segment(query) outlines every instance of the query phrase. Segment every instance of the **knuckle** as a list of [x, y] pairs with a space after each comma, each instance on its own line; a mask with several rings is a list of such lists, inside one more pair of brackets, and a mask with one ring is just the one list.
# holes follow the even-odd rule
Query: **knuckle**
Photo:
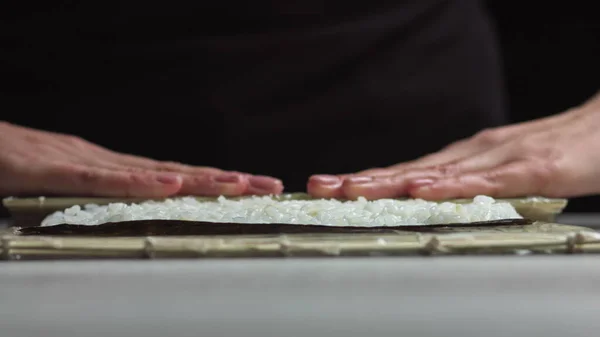
[[519, 143], [519, 151], [522, 155], [527, 157], [523, 159], [528, 159], [532, 157], [540, 158], [545, 160], [547, 159], [556, 157], [556, 151], [554, 147], [547, 145], [547, 142], [534, 138], [529, 138], [524, 140]]
[[529, 139], [525, 139], [518, 142], [518, 149], [520, 153], [529, 156], [538, 152], [540, 147], [534, 140]]
[[486, 181], [485, 188], [486, 194], [493, 196], [499, 195], [502, 191], [504, 185], [503, 180], [501, 174], [495, 171], [491, 171], [484, 174], [483, 177]]
[[81, 170], [77, 170], [75, 173], [78, 181], [85, 184], [91, 184], [89, 185], [97, 184], [102, 181], [103, 175], [101, 172], [95, 170], [91, 170], [83, 169]]
[[130, 175], [127, 177], [131, 177], [131, 179], [137, 175], [146, 173], [149, 171], [145, 168], [141, 167], [127, 167], [123, 168], [120, 168], [120, 171], [121, 170], [128, 173]]
[[149, 174], [145, 172], [132, 172], [134, 171], [125, 173], [122, 179], [122, 183], [123, 193], [125, 197], [134, 197], [138, 195], [140, 188], [144, 188], [145, 186], [149, 185]]
[[474, 139], [479, 143], [483, 145], [494, 145], [499, 143], [504, 140], [504, 136], [502, 131], [498, 129], [491, 128], [482, 130], [475, 134]]
[[89, 145], [89, 143], [83, 138], [79, 136], [71, 135], [66, 135], [64, 139], [70, 145], [75, 147], [79, 149], [86, 149]]
[[85, 142], [85, 141], [82, 137], [74, 135], [65, 135], [64, 138], [66, 141], [74, 144], [81, 143]]
[[382, 170], [385, 168], [379, 167], [370, 167], [365, 170], [366, 171], [377, 171]]
[[143, 172], [129, 172], [124, 174], [123, 179], [124, 185], [130, 188], [137, 186], [143, 185], [147, 185], [149, 182], [149, 176], [147, 173]]
[[365, 175], [376, 174], [381, 174], [390, 172], [390, 169], [383, 168], [379, 167], [373, 167], [369, 168], [360, 172], [357, 173], [360, 174]]
[[559, 184], [562, 179], [562, 171], [561, 166], [557, 160], [538, 160], [530, 162], [530, 180], [531, 178], [533, 183], [537, 188], [537, 192], [546, 194], [546, 192], [552, 191], [552, 187], [555, 183]]
[[118, 178], [120, 188], [122, 188], [123, 196], [128, 197], [135, 197], [139, 196], [140, 191], [145, 191], [154, 184], [152, 183], [154, 176], [153, 174], [147, 171], [131, 171], [129, 172], [124, 172], [123, 175]]
[[443, 147], [441, 150], [442, 151], [452, 150], [460, 147], [463, 146], [469, 142], [469, 140], [467, 139], [463, 139], [456, 141], [449, 144]]
[[157, 166], [159, 170], [168, 171], [178, 171], [183, 170], [187, 168], [187, 166], [179, 162], [173, 161], [166, 161], [164, 162], [159, 162]]
[[62, 162], [56, 162], [50, 164], [47, 168], [46, 172], [55, 176], [62, 177], [60, 178], [65, 180], [72, 184], [79, 184], [90, 185], [97, 184], [101, 179], [101, 173], [86, 167], [81, 167], [74, 164]]
[[73, 164], [65, 162], [61, 162], [57, 161], [55, 162], [49, 162], [47, 167], [49, 172], [54, 172], [60, 174], [75, 176], [79, 174], [82, 170], [81, 168]]
[[168, 166], [172, 166], [176, 167], [185, 166], [185, 165], [179, 162], [175, 161], [165, 161], [164, 164]]
[[443, 176], [452, 176], [458, 173], [459, 171], [459, 167], [457, 164], [453, 163], [449, 163], [447, 164], [443, 164], [434, 166], [434, 170], [436, 171]]
[[187, 179], [193, 184], [197, 186], [207, 187], [208, 188], [212, 188], [216, 187], [217, 184], [211, 179], [209, 179], [209, 176], [203, 175], [194, 175], [194, 176]]

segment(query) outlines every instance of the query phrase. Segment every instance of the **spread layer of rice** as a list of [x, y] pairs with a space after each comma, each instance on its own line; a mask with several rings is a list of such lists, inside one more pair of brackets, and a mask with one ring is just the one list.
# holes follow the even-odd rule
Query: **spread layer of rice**
[[433, 202], [417, 199], [400, 200], [384, 199], [369, 201], [363, 198], [351, 201], [344, 201], [324, 199], [306, 200], [280, 200], [267, 196], [260, 197], [256, 196], [237, 200], [220, 197], [214, 201], [200, 201], [191, 197], [173, 198], [162, 201], [148, 201], [136, 204], [114, 203], [102, 206], [90, 204], [83, 207], [74, 206], [50, 215], [43, 220], [42, 226], [61, 224], [96, 225], [105, 223], [138, 220], [180, 220], [240, 223], [273, 223], [315, 225], [372, 227], [378, 226], [421, 225], [460, 223], [522, 218], [510, 203], [497, 201], [489, 196], [476, 196], [471, 203]]

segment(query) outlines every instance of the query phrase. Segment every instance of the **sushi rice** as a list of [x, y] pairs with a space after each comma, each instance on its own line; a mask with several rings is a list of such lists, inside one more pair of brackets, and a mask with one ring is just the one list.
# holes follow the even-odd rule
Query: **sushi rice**
[[179, 220], [238, 223], [270, 223], [310, 225], [373, 227], [377, 226], [426, 225], [453, 223], [461, 223], [522, 218], [510, 203], [503, 201], [497, 201], [491, 197], [480, 195], [468, 203], [434, 202], [417, 199], [397, 200], [391, 199], [367, 200], [361, 197], [356, 200], [344, 201], [329, 199], [297, 200], [267, 196], [255, 196], [239, 199], [229, 199], [222, 196], [213, 201], [200, 201], [192, 197], [172, 198], [160, 201], [147, 201], [133, 204], [113, 203], [106, 205], [87, 204], [82, 207], [78, 205], [51, 214], [42, 221], [42, 226], [62, 224], [97, 225], [105, 223], [138, 220]]

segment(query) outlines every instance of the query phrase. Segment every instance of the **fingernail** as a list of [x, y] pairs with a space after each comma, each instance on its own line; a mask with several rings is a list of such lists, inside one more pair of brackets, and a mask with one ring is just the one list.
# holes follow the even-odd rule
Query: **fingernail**
[[240, 182], [242, 178], [240, 174], [234, 173], [225, 173], [214, 177], [214, 181], [220, 183], [238, 183]]
[[419, 188], [426, 187], [433, 184], [435, 181], [432, 179], [418, 179], [416, 180], [412, 181], [408, 184], [412, 188]]
[[339, 184], [341, 181], [339, 177], [331, 175], [315, 175], [310, 177], [310, 181], [318, 183], [324, 185], [332, 185]]
[[261, 190], [271, 190], [281, 185], [283, 183], [277, 179], [271, 177], [263, 176], [250, 176], [249, 181], [250, 185], [255, 188]]
[[432, 193], [436, 187], [435, 183], [430, 183], [432, 184], [418, 186], [412, 187], [409, 190], [411, 195], [426, 195]]
[[367, 176], [357, 176], [353, 177], [350, 177], [345, 180], [348, 182], [354, 184], [360, 184], [372, 182], [374, 180], [373, 177]]
[[423, 186], [412, 188], [411, 191], [413, 193], [426, 193], [430, 191], [431, 190], [431, 186], [429, 185], [427, 186]]
[[169, 185], [176, 184], [180, 183], [182, 181], [182, 177], [180, 175], [167, 173], [162, 173], [156, 176], [156, 180], [160, 183]]

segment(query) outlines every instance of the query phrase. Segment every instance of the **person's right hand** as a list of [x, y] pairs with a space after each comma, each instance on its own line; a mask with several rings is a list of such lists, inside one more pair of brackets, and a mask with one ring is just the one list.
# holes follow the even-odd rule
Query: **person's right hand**
[[37, 130], [19, 126], [0, 121], [0, 196], [45, 195], [117, 197], [139, 197], [156, 198], [177, 195], [216, 196], [222, 195], [226, 196], [280, 194], [283, 190], [282, 182], [275, 178], [221, 170], [215, 168], [190, 166], [178, 163], [158, 161], [142, 157], [118, 153], [94, 144], [74, 136]]

